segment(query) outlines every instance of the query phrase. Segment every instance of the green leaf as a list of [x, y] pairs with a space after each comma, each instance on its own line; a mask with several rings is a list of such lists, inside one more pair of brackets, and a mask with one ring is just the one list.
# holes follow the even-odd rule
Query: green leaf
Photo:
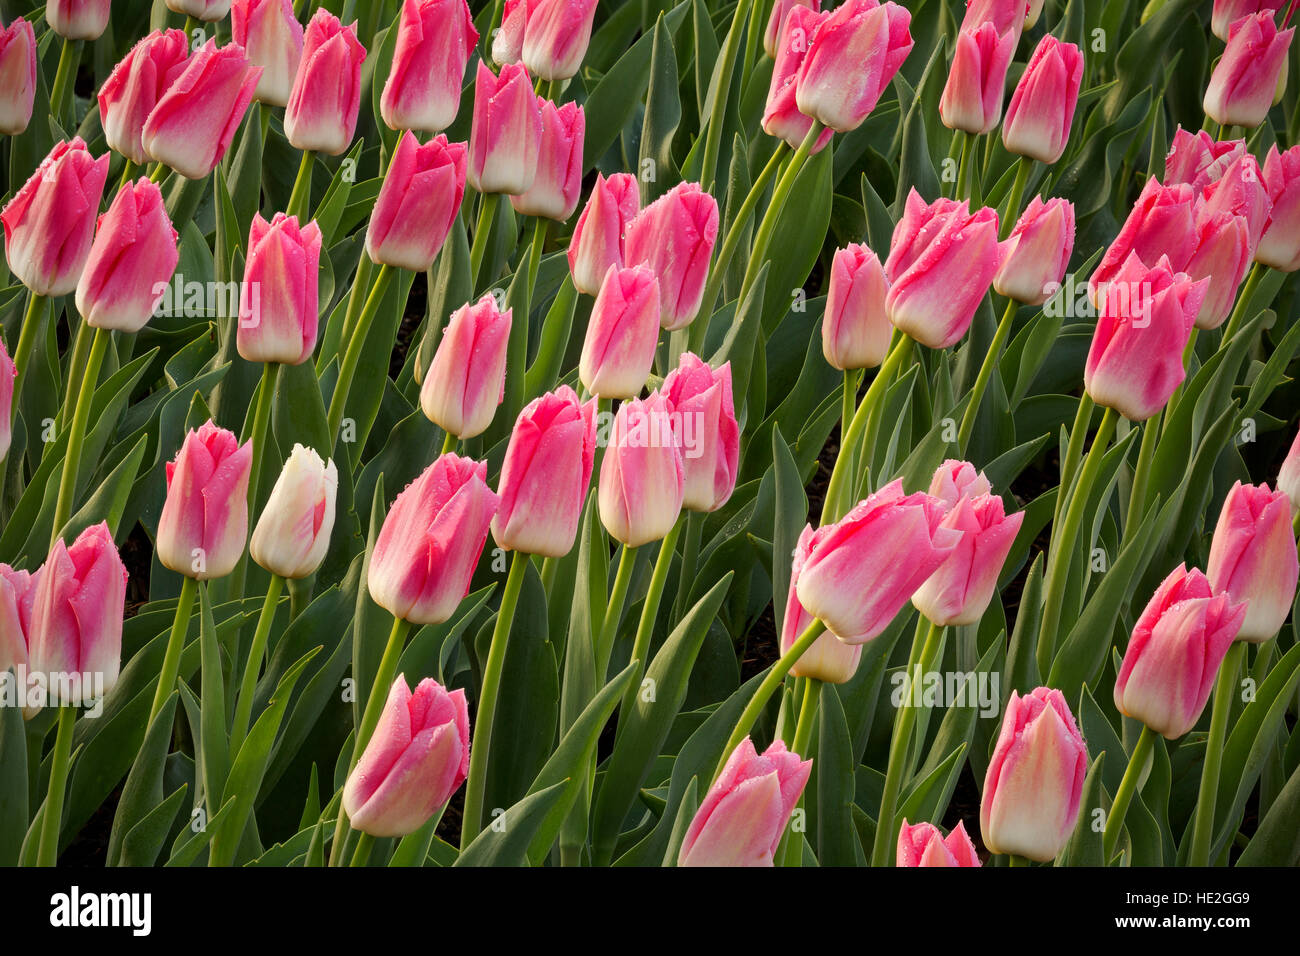
[[107, 853], [107, 865], [116, 865], [119, 861], [123, 840], [132, 829], [159, 806], [163, 800], [163, 776], [174, 723], [178, 696], [174, 691], [149, 727], [142, 745], [126, 781], [114, 815]]
[[552, 818], [554, 809], [560, 805], [569, 788], [567, 780], [561, 780], [542, 790], [531, 793], [494, 819], [494, 823], [477, 836], [455, 861], [454, 866], [500, 867], [504, 866], [529, 867], [529, 847], [538, 831]]
[[1070, 840], [1055, 862], [1059, 866], [1077, 866], [1100, 867], [1105, 865], [1103, 849], [1103, 832], [1094, 828], [1093, 810], [1102, 806], [1101, 772], [1106, 755], [1103, 751], [1095, 757], [1084, 782], [1081, 795], [1078, 821]]
[[822, 688], [818, 717], [818, 731], [813, 770], [816, 776], [815, 852], [820, 866], [859, 866], [860, 844], [845, 836], [853, 833], [852, 820], [855, 792], [855, 765], [849, 730], [836, 685], [827, 685]]
[[[0, 866], [13, 866], [17, 864], [24, 837], [28, 827], [28, 771], [26, 747], [26, 728], [20, 707], [4, 706], [0, 708]], [[10, 682], [16, 681], [12, 670], [0, 676]]]
[[673, 138], [682, 117], [681, 103], [678, 92], [677, 61], [671, 34], [664, 15], [660, 14], [654, 28], [645, 111], [640, 140], [639, 171], [653, 170], [653, 176], [639, 175], [642, 208], [669, 190], [677, 178], [672, 155]]

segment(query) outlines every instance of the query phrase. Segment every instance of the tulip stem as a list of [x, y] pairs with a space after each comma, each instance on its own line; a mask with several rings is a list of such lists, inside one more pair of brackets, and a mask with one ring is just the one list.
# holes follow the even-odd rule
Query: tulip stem
[[280, 364], [273, 362], [268, 362], [263, 364], [263, 371], [249, 437], [252, 442], [252, 459], [247, 496], [250, 517], [256, 515], [260, 477], [264, 472], [269, 449], [267, 440], [274, 396]]
[[1126, 517], [1121, 540], [1121, 550], [1129, 542], [1141, 523], [1145, 508], [1146, 490], [1154, 457], [1159, 442], [1162, 412], [1157, 412], [1156, 416], [1148, 420], [1143, 426], [1143, 434], [1137, 463], [1134, 472]]
[[72, 388], [72, 383], [81, 381], [83, 377], [80, 373], [84, 366], [94, 333], [84, 320], [76, 323], [76, 328], [72, 335], [72, 349], [69, 357], [65, 382], [67, 386], [63, 403], [56, 415], [55, 424], [56, 434], [60, 434], [69, 423], [74, 413], [76, 402], [80, 394], [80, 388]]
[[513, 620], [530, 556], [517, 550], [513, 556], [493, 632], [488, 656], [484, 669], [474, 728], [474, 738], [470, 756], [463, 815], [460, 847], [462, 852], [481, 831], [483, 807], [486, 794], [486, 780], [496, 707]]
[[303, 150], [299, 168], [287, 207], [287, 215], [298, 217], [300, 224], [304, 222], [309, 213], [310, 196], [314, 161], [314, 153], [310, 150]]
[[327, 354], [323, 348], [316, 365], [318, 375], [323, 372], [330, 358], [341, 357], [351, 340], [358, 316], [365, 302], [373, 277], [374, 264], [363, 251], [359, 260], [352, 287], [349, 293], [348, 304], [343, 317], [343, 324], [332, 353]]
[[622, 621], [622, 613], [638, 555], [637, 548], [624, 545], [621, 550], [620, 558], [596, 648], [597, 673], [598, 679], [603, 680], [611, 653]]
[[804, 692], [792, 744], [790, 748], [792, 752], [806, 758], [809, 745], [811, 740], [820, 697], [824, 685], [822, 681], [814, 678], [804, 678]]
[[481, 195], [477, 222], [473, 237], [470, 258], [471, 288], [477, 291], [482, 261], [485, 255], [500, 195], [496, 193], [486, 193]]
[[1113, 800], [1111, 809], [1106, 819], [1103, 837], [1103, 865], [1107, 865], [1113, 856], [1130, 803], [1137, 790], [1139, 780], [1154, 745], [1156, 734], [1150, 727], [1144, 726], [1131, 754], [1122, 780]]
[[329, 406], [328, 419], [328, 432], [332, 441], [337, 442], [351, 386], [361, 359], [361, 353], [370, 328], [382, 302], [394, 273], [394, 268], [386, 264], [380, 267], [362, 312], [350, 337]]
[[962, 137], [961, 157], [958, 170], [957, 189], [957, 196], [958, 200], [964, 199], [969, 201], [971, 197], [971, 191], [969, 181], [972, 175], [970, 167], [972, 162], [971, 155], [975, 138], [973, 134], [963, 130]]
[[64, 526], [71, 517], [79, 475], [82, 447], [97, 379], [111, 333], [103, 329], [96, 329], [84, 374], [80, 381], [79, 392], [69, 432], [51, 533], [51, 546], [59, 540]]
[[1008, 237], [1019, 217], [1025, 191], [1033, 164], [1033, 159], [1022, 155], [1019, 160], [1008, 203], [1004, 212], [1001, 227], [1002, 236], [1004, 240]]
[[51, 759], [48, 794], [44, 806], [36, 866], [51, 867], [56, 864], [61, 830], [62, 816], [71, 752], [73, 733], [78, 711], [75, 706], [64, 705], [58, 708], [58, 719], [55, 744]]
[[246, 662], [231, 730], [230, 755], [237, 755], [248, 731], [258, 678], [268, 642], [284, 580], [280, 575], [272, 573], [268, 589]]
[[1058, 524], [1065, 511], [1074, 475], [1081, 461], [1088, 428], [1095, 405], [1090, 396], [1085, 393], [1080, 399], [1068, 441], [1065, 458], [1060, 467], [1058, 494], [1054, 506], [1053, 525]]
[[961, 454], [965, 456], [973, 432], [985, 392], [994, 372], [1000, 361], [1003, 349], [1008, 338], [1019, 304], [1015, 299], [1009, 299], [1006, 308], [985, 356], [972, 391], [959, 428], [958, 445]]
[[168, 174], [170, 168], [160, 161], [155, 163], [153, 168], [150, 173], [149, 178], [150, 182], [156, 185], [161, 184]]
[[705, 137], [705, 147], [701, 166], [700, 179], [702, 190], [711, 193], [714, 182], [730, 91], [741, 40], [748, 21], [749, 7], [757, 0], [738, 0], [714, 76], [717, 83], [709, 85], [712, 100]]
[[72, 122], [76, 117], [71, 115], [72, 101], [75, 97], [73, 86], [81, 58], [82, 42], [65, 37], [63, 41], [55, 77], [50, 94], [51, 113], [70, 135]]
[[354, 867], [364, 867], [368, 865], [375, 841], [374, 836], [361, 831], [349, 866]]
[[443, 443], [439, 457], [455, 452], [459, 438], [454, 433], [448, 432], [445, 435]]
[[119, 184], [119, 191], [129, 185], [140, 170], [140, 166], [130, 159], [126, 158], [124, 164], [121, 177]]
[[1239, 670], [1245, 651], [1245, 642], [1235, 641], [1230, 647], [1220, 667], [1215, 683], [1211, 720], [1198, 796], [1191, 846], [1188, 859], [1188, 866], [1208, 866], [1210, 861], [1220, 774], [1229, 718]]
[[672, 564], [677, 542], [688, 519], [689, 512], [683, 512], [665, 538], [661, 541], [648, 590], [643, 604], [631, 654], [631, 661], [637, 666], [637, 671], [625, 692], [619, 713], [619, 730], [623, 728], [630, 717], [641, 689], [641, 681], [645, 671], [652, 638], [668, 574]]
[[20, 403], [27, 370], [30, 366], [37, 340], [42, 339], [46, 320], [48, 297], [32, 292], [29, 297], [28, 308], [22, 324], [17, 344], [12, 359], [16, 368], [16, 378], [14, 382], [13, 401], [15, 407]]
[[1220, 343], [1220, 349], [1224, 348], [1237, 332], [1245, 320], [1245, 313], [1248, 308], [1256, 290], [1268, 268], [1257, 261], [1253, 266], [1244, 286], [1239, 295], [1234, 309], [1224, 329], [1224, 333]]
[[197, 590], [197, 580], [190, 577], [184, 577], [172, 628], [167, 645], [147, 726], [153, 722], [176, 687], [184, 642]]
[[691, 511], [686, 514], [685, 538], [678, 589], [671, 621], [674, 626], [684, 615], [691, 586], [694, 581], [702, 537], [704, 514]]

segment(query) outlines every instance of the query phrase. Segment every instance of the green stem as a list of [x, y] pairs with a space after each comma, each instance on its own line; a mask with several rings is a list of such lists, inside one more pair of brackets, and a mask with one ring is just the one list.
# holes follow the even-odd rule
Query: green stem
[[279, 368], [278, 363], [269, 362], [264, 364], [262, 377], [257, 399], [250, 437], [252, 441], [252, 459], [247, 497], [250, 516], [256, 516], [257, 512], [260, 478], [266, 469], [268, 436], [271, 413]]
[[1145, 508], [1146, 489], [1149, 482], [1150, 472], [1156, 450], [1159, 443], [1161, 412], [1143, 424], [1143, 434], [1137, 463], [1135, 468], [1121, 543], [1121, 550], [1131, 539], [1142, 520]]
[[29, 295], [28, 307], [20, 331], [18, 342], [12, 356], [16, 369], [16, 378], [14, 382], [13, 399], [15, 406], [20, 403], [27, 372], [30, 366], [37, 340], [43, 334], [46, 321], [48, 297], [33, 293]]
[[712, 190], [715, 179], [732, 80], [741, 41], [748, 20], [749, 6], [758, 0], [739, 0], [725, 39], [716, 71], [717, 85], [712, 88], [713, 98], [708, 119], [700, 177], [701, 186], [706, 191]]
[[363, 310], [347, 345], [344, 358], [330, 403], [328, 415], [328, 433], [332, 441], [337, 442], [351, 386], [360, 362], [362, 350], [370, 328], [382, 302], [394, 273], [393, 267], [384, 264], [379, 269]]
[[482, 194], [479, 206], [479, 213], [472, 243], [470, 261], [471, 287], [476, 290], [479, 288], [479, 279], [481, 267], [494, 221], [499, 195], [495, 193]]
[[150, 182], [156, 185], [160, 185], [170, 172], [170, 168], [160, 161], [155, 163], [150, 173], [149, 178]]
[[74, 389], [71, 383], [83, 381], [82, 371], [95, 333], [83, 319], [77, 325], [73, 339], [73, 347], [68, 363], [64, 401], [56, 416], [56, 432], [61, 434], [72, 418], [77, 400], [80, 394], [80, 389]]
[[1004, 212], [1001, 225], [1002, 237], [1005, 240], [1013, 229], [1020, 215], [1024, 194], [1032, 168], [1033, 160], [1028, 157], [1022, 156], [1019, 160], [1015, 177], [1010, 194], [1010, 199]]
[[147, 727], [153, 722], [176, 687], [184, 643], [197, 590], [197, 580], [188, 576], [183, 578], [181, 591], [178, 600], [173, 624], [166, 649]]
[[72, 706], [60, 706], [55, 744], [51, 760], [48, 795], [44, 807], [36, 865], [43, 867], [53, 867], [57, 861], [63, 809], [71, 752], [73, 731], [77, 717], [77, 708]]
[[287, 215], [298, 217], [299, 222], [304, 224], [309, 214], [310, 197], [314, 159], [314, 153], [310, 150], [303, 150], [299, 168], [287, 207]]
[[677, 595], [675, 601], [671, 620], [674, 625], [684, 616], [685, 608], [694, 580], [702, 538], [704, 515], [697, 512], [687, 512], [686, 519], [685, 540]]
[[[1095, 405], [1090, 396], [1085, 393], [1080, 399], [1074, 422], [1071, 429], [1064, 460], [1061, 464], [1057, 497], [1054, 505], [1053, 526], [1059, 524], [1066, 507], [1075, 474], [1081, 461], [1088, 428]], [[1051, 547], [1049, 552], [1054, 553], [1056, 547]]]
[[1131, 755], [1120, 785], [1113, 800], [1111, 809], [1106, 819], [1103, 837], [1103, 863], [1109, 863], [1113, 856], [1131, 800], [1137, 790], [1138, 783], [1157, 736], [1149, 727], [1144, 726]]
[[1253, 266], [1244, 286], [1239, 295], [1233, 311], [1224, 329], [1224, 333], [1220, 343], [1220, 348], [1224, 348], [1227, 344], [1238, 331], [1245, 320], [1245, 313], [1248, 308], [1256, 290], [1268, 268], [1257, 261]]
[[329, 360], [345, 351], [350, 341], [373, 279], [374, 263], [363, 252], [359, 261], [351, 290], [349, 291], [348, 304], [343, 319], [343, 325], [333, 351], [328, 354], [323, 348], [316, 365], [318, 375], [323, 372]]
[[358, 839], [350, 865], [352, 867], [363, 867], [367, 866], [374, 846], [375, 838], [368, 833], [362, 832]]
[[620, 559], [611, 591], [609, 601], [596, 646], [597, 675], [602, 681], [622, 620], [622, 615], [637, 558], [637, 548], [622, 546]]
[[79, 392], [70, 427], [66, 453], [63, 464], [52, 529], [51, 547], [58, 540], [65, 525], [71, 516], [78, 482], [83, 444], [92, 401], [99, 372], [111, 334], [105, 329], [95, 329], [94, 336], [84, 374], [80, 381]]
[[141, 167], [128, 158], [126, 158], [124, 164], [120, 181], [119, 182], [119, 191], [132, 183], [135, 177], [140, 171]]
[[688, 517], [688, 513], [683, 513], [668, 534], [661, 542], [646, 596], [644, 600], [631, 654], [631, 661], [637, 665], [637, 670], [624, 695], [619, 713], [619, 727], [624, 726], [631, 713], [641, 689], [641, 681], [644, 674], [659, 608], [678, 540]]
[[1008, 867], [1028, 867], [1031, 865], [1027, 858], [1024, 857], [1017, 854], [1010, 854], [1008, 857]]
[[55, 78], [51, 89], [49, 101], [52, 115], [64, 126], [66, 131], [71, 132], [72, 121], [76, 118], [71, 115], [73, 94], [72, 89], [81, 58], [82, 42], [64, 37]]
[[806, 758], [811, 740], [821, 693], [824, 686], [822, 681], [812, 678], [803, 678], [804, 686], [803, 698], [790, 751]]
[[443, 444], [441, 449], [440, 456], [449, 454], [455, 451], [458, 443], [458, 436], [452, 433], [448, 432], [445, 436]]
[[971, 196], [969, 184], [973, 146], [975, 139], [974, 135], [965, 131], [961, 131], [962, 138], [961, 157], [958, 171], [957, 192], [957, 198], [969, 200]]
[[763, 264], [767, 259], [767, 254], [781, 214], [798, 177], [814, 145], [824, 129], [821, 123], [814, 120], [806, 136], [791, 158], [773, 191], [772, 197], [756, 232], [740, 294], [742, 302], [752, 286]]
[[237, 755], [248, 731], [258, 678], [268, 642], [284, 580], [280, 575], [272, 574], [265, 599], [247, 658], [231, 729], [231, 741], [229, 750], [232, 756]]
[[1001, 357], [1002, 351], [1009, 336], [1019, 303], [1013, 299], [1009, 299], [1005, 311], [986, 354], [971, 392], [971, 396], [959, 427], [958, 447], [962, 455], [966, 454], [969, 441], [974, 429], [984, 394]]
[[1196, 810], [1192, 840], [1188, 861], [1189, 866], [1209, 866], [1214, 829], [1219, 780], [1228, 723], [1236, 690], [1237, 677], [1245, 651], [1246, 643], [1237, 641], [1230, 646], [1217, 675], [1213, 698], [1211, 722], [1206, 748]]

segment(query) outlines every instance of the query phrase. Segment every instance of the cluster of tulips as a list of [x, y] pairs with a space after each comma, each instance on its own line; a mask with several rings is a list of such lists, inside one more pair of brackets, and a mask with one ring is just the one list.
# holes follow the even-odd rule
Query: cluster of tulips
[[[1299, 579], [1300, 445], [1259, 460], [1243, 443], [1294, 427], [1288, 373], [1300, 344], [1300, 104], [1288, 84], [1296, 0], [1217, 0], [1208, 21], [1192, 0], [1100, 5], [1076, 0], [873, 0], [650, 4], [566, 0], [322, 2], [318, 0], [56, 0], [0, 31], [0, 172], [6, 173], [0, 340], [0, 864], [54, 865], [107, 803], [110, 865], [983, 865], [1296, 862], [1300, 735], [1294, 728], [1300, 661], [1291, 615]], [[1195, 64], [1198, 132], [1153, 50], [1194, 35], [1213, 62]], [[940, 692], [953, 672], [964, 692], [993, 679], [993, 715]], [[188, 281], [238, 293], [191, 309]], [[958, 813], [957, 787], [973, 791], [979, 819]]]

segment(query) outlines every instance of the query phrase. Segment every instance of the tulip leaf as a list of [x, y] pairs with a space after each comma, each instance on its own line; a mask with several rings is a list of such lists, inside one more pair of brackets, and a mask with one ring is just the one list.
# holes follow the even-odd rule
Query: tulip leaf
[[226, 718], [226, 701], [222, 662], [207, 584], [199, 582], [201, 676], [199, 746], [196, 757], [210, 815], [218, 809], [218, 799], [225, 786], [230, 757]]
[[660, 13], [654, 28], [643, 124], [640, 137], [640, 155], [638, 165], [642, 207], [647, 206], [674, 185], [676, 177], [672, 154], [673, 138], [683, 115], [678, 91], [677, 60], [672, 38], [664, 15]]
[[676, 866], [685, 837], [701, 803], [700, 787], [701, 783], [699, 777], [692, 777], [680, 802], [673, 820], [672, 828], [662, 862], [663, 866], [672, 867]]
[[891, 825], [891, 832], [897, 833], [902, 819], [914, 822], [921, 820], [936, 822], [942, 819], [965, 762], [964, 758], [969, 748], [967, 744], [963, 743], [955, 749], [927, 775], [921, 778], [902, 802], [895, 819]]
[[107, 853], [107, 865], [116, 865], [120, 857], [123, 841], [127, 834], [163, 801], [163, 780], [165, 764], [174, 724], [178, 695], [173, 692], [150, 725], [124, 786], [114, 815]]
[[[855, 792], [855, 761], [849, 729], [836, 685], [827, 684], [821, 690], [818, 712], [815, 752], [798, 756], [813, 759], [812, 772], [814, 779], [805, 800], [812, 818], [807, 831], [815, 841], [816, 858], [820, 866], [844, 866], [865, 865], [860, 844], [844, 836], [853, 832], [852, 823]], [[789, 836], [803, 843], [804, 833], [792, 831]]]
[[535, 356], [525, 375], [524, 396], [525, 403], [536, 398], [554, 386], [559, 377], [570, 338], [578, 295], [570, 276], [566, 275], [560, 290], [552, 302], [543, 322]]
[[1105, 865], [1103, 849], [1103, 831], [1097, 827], [1094, 810], [1100, 808], [1105, 812], [1109, 812], [1109, 798], [1101, 785], [1101, 774], [1107, 754], [1103, 751], [1094, 758], [1085, 779], [1081, 793], [1079, 816], [1072, 837], [1056, 860], [1056, 866], [1077, 866], [1100, 867]]
[[1296, 768], [1266, 814], [1237, 862], [1237, 866], [1258, 866], [1293, 867], [1300, 864], [1300, 829], [1296, 825], [1296, 820], [1300, 818], [1300, 768]]
[[540, 829], [553, 818], [556, 807], [561, 805], [565, 796], [571, 788], [569, 780], [560, 780], [543, 789], [531, 792], [510, 808], [496, 813], [492, 822], [459, 855], [452, 866], [498, 867], [530, 867], [530, 847]]
[[[13, 706], [0, 706], [0, 866], [10, 867], [17, 864], [28, 824], [28, 770], [26, 728], [21, 708]], [[10, 670], [0, 675], [12, 688], [16, 679], [14, 671]]]
[[123, 839], [119, 863], [123, 866], [137, 867], [154, 866], [181, 809], [188, 791], [188, 784], [183, 783], [164, 800], [151, 810], [137, 823], [130, 830]]

